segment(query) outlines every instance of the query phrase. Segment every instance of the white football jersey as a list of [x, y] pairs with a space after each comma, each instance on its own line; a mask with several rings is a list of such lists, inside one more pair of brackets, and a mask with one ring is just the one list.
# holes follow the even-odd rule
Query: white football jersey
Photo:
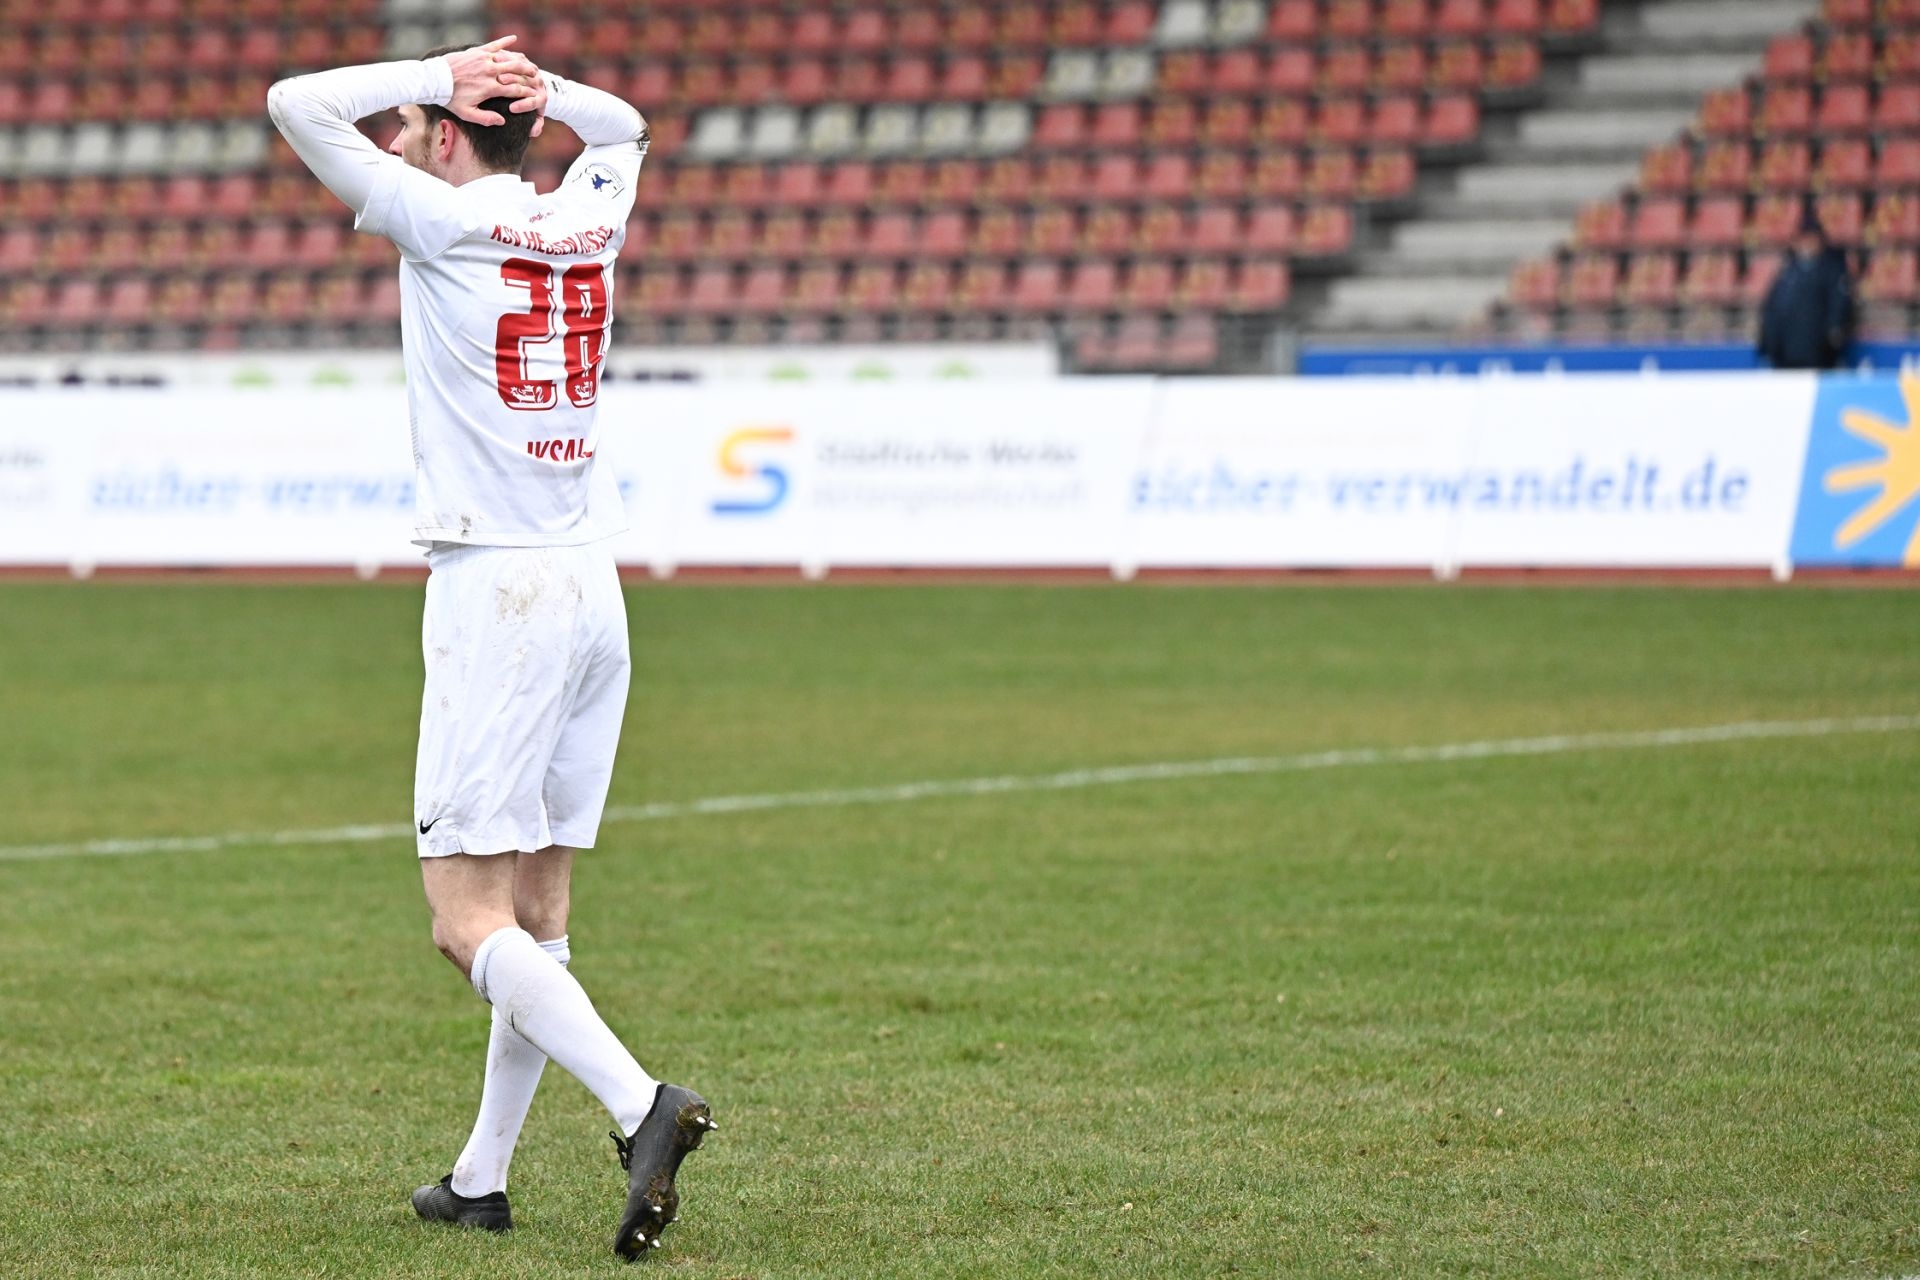
[[596, 409], [614, 302], [614, 261], [624, 237], [644, 148], [630, 145], [584, 150], [557, 191], [544, 195], [515, 175], [492, 175], [457, 187], [401, 163], [385, 167], [356, 226], [390, 238], [401, 251], [402, 333], [418, 490], [416, 541], [509, 546], [568, 546], [605, 538], [625, 529], [623, 506], [610, 468], [597, 465], [600, 431]]

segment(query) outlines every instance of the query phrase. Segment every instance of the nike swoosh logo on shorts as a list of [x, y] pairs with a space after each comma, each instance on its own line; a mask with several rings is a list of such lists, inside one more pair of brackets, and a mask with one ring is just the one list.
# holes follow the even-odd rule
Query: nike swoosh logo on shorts
[[430, 832], [431, 828], [441, 819], [437, 817], [431, 822], [422, 822], [418, 824], [419, 834], [424, 835]]

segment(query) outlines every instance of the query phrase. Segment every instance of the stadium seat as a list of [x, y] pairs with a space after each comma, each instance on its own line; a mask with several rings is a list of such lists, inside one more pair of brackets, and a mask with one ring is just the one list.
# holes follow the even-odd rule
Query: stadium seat
[[1558, 305], [1562, 288], [1560, 263], [1554, 259], [1522, 261], [1510, 273], [1506, 297], [1513, 305], [1528, 310], [1539, 312], [1549, 311]]
[[1890, 192], [1881, 194], [1876, 200], [1871, 221], [1866, 233], [1866, 240], [1873, 245], [1920, 245], [1920, 199], [1911, 193]]
[[1679, 297], [1686, 304], [1700, 306], [1730, 306], [1740, 300], [1740, 276], [1737, 256], [1731, 252], [1695, 253], [1690, 256], [1685, 274], [1680, 284]]
[[1770, 190], [1803, 191], [1810, 185], [1812, 169], [1811, 148], [1805, 140], [1795, 139], [1768, 143], [1762, 149], [1754, 183], [1759, 188]]
[[1619, 260], [1612, 254], [1584, 254], [1574, 259], [1568, 270], [1563, 287], [1563, 303], [1575, 309], [1612, 306], [1619, 284]]
[[1920, 254], [1910, 248], [1880, 250], [1875, 252], [1859, 285], [1859, 296], [1867, 302], [1911, 304], [1920, 300]]
[[1687, 141], [1679, 141], [1654, 148], [1644, 157], [1640, 172], [1640, 189], [1651, 194], [1666, 195], [1684, 195], [1691, 189], [1693, 180], [1693, 148]]
[[1678, 258], [1672, 253], [1639, 254], [1632, 260], [1620, 292], [1621, 300], [1631, 307], [1670, 307], [1677, 301], [1679, 290]]
[[1735, 248], [1743, 242], [1745, 230], [1744, 201], [1737, 197], [1718, 196], [1701, 199], [1696, 206], [1686, 238], [1697, 246]]
[[1834, 139], [1823, 145], [1819, 165], [1814, 177], [1815, 185], [1821, 188], [1838, 189], [1861, 189], [1871, 184], [1873, 173], [1873, 162], [1871, 146], [1865, 139]]

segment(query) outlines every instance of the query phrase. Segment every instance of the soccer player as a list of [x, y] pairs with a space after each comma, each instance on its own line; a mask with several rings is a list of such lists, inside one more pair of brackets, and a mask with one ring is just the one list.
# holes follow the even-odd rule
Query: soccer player
[[[356, 229], [387, 236], [401, 251], [402, 336], [417, 477], [417, 537], [430, 565], [423, 632], [426, 674], [416, 779], [418, 850], [436, 945], [494, 1008], [482, 1096], [472, 1135], [448, 1176], [412, 1195], [424, 1219], [504, 1231], [512, 1225], [505, 1189], [509, 1160], [547, 1058], [557, 1061], [608, 1107], [630, 1186], [613, 1248], [629, 1260], [658, 1245], [680, 1202], [674, 1181], [682, 1159], [716, 1125], [698, 1093], [653, 1079], [606, 1026], [569, 968], [567, 926], [573, 853], [596, 842], [630, 681], [628, 635], [619, 581], [605, 540], [625, 527], [614, 477], [598, 464], [597, 390], [611, 321], [611, 282], [649, 136], [641, 114], [612, 95], [543, 72], [505, 37], [474, 48], [281, 80], [268, 93], [269, 114], [304, 162], [356, 215]], [[567, 123], [586, 145], [557, 191], [542, 196], [518, 172], [543, 115]], [[384, 154], [357, 130], [354, 121], [397, 106], [403, 128]]]

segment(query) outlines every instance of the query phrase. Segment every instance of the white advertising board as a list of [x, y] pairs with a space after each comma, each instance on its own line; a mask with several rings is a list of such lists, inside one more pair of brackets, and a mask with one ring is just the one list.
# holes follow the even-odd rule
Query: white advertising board
[[[1006, 380], [965, 383], [605, 386], [601, 454], [620, 479], [632, 528], [614, 544], [620, 561], [668, 573], [681, 566], [1112, 568], [1420, 567], [1442, 573], [1473, 566], [1777, 567], [1784, 562], [1798, 507], [1818, 381], [1808, 374], [1452, 380]], [[213, 389], [0, 391], [0, 565], [417, 566], [421, 553], [409, 543], [413, 484], [401, 387], [300, 392]]]

